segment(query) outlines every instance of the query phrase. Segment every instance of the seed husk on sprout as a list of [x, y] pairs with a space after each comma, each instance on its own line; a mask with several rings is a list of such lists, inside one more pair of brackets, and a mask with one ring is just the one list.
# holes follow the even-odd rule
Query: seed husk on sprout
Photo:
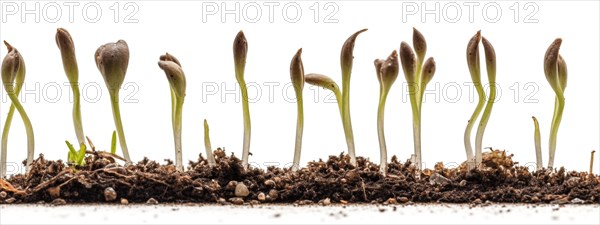
[[558, 131], [561, 121], [565, 103], [564, 91], [567, 85], [567, 69], [566, 62], [559, 53], [560, 47], [563, 39], [557, 38], [549, 47], [545, 53], [544, 62], [544, 72], [548, 81], [555, 93], [555, 104], [553, 117], [550, 131], [549, 144], [549, 155], [548, 168], [552, 170], [554, 163]]
[[248, 168], [248, 161], [250, 150], [251, 126], [248, 95], [246, 82], [245, 81], [244, 76], [246, 61], [248, 49], [248, 44], [244, 34], [242, 31], [239, 31], [234, 40], [233, 48], [234, 62], [235, 71], [236, 79], [240, 88], [242, 97], [242, 101], [244, 124], [244, 137], [243, 141], [242, 164], [243, 168], [246, 169]]
[[378, 135], [380, 150], [380, 172], [385, 176], [387, 172], [387, 148], [385, 139], [384, 128], [384, 116], [386, 100], [388, 95], [391, 88], [398, 76], [399, 70], [398, 55], [395, 49], [391, 54], [386, 60], [378, 59], [374, 61], [376, 72], [377, 77], [380, 84], [380, 94], [377, 118], [377, 123]]

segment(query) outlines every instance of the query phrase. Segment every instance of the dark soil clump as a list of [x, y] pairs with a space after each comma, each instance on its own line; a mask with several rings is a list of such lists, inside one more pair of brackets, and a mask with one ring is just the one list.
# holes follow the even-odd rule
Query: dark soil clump
[[134, 165], [120, 166], [107, 154], [91, 154], [87, 157], [85, 166], [69, 166], [62, 162], [45, 160], [42, 154], [33, 164], [29, 174], [12, 176], [7, 180], [0, 180], [0, 204], [31, 203], [98, 203], [109, 202], [118, 204], [137, 203], [153, 204], [162, 203], [209, 203], [232, 204], [289, 203], [301, 205], [317, 203], [324, 205], [335, 203], [368, 203], [401, 204], [413, 202], [438, 202], [484, 204], [492, 202], [513, 203], [547, 203], [558, 204], [577, 203], [600, 204], [600, 177], [581, 172], [568, 172], [563, 168], [556, 170], [539, 170], [532, 172], [525, 167], [518, 166], [505, 152], [496, 150], [484, 154], [483, 168], [469, 170], [465, 164], [457, 168], [446, 168], [439, 162], [434, 169], [426, 169], [417, 174], [414, 167], [409, 161], [402, 163], [393, 157], [386, 176], [380, 175], [378, 166], [361, 157], [357, 158], [358, 168], [350, 165], [348, 155], [331, 156], [325, 161], [310, 162], [306, 167], [296, 172], [286, 169], [271, 167], [266, 170], [252, 169], [244, 171], [238, 158], [232, 155], [228, 157], [221, 149], [215, 153], [218, 165], [212, 169], [201, 155], [196, 162], [190, 162], [186, 172], [177, 172], [174, 165], [168, 160], [165, 166], [146, 158]]

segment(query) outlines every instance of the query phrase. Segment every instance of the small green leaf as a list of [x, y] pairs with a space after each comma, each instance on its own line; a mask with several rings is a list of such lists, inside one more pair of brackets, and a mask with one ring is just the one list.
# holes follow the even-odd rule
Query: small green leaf
[[75, 161], [75, 157], [77, 154], [77, 152], [69, 141], [65, 141], [65, 142], [69, 149], [68, 160], [68, 162], [73, 162]]
[[116, 154], [116, 139], [117, 141], [116, 131], [113, 131], [111, 143], [111, 151], [110, 149], [111, 154]]
[[85, 165], [85, 160], [84, 162], [86, 152], [86, 148], [85, 144], [81, 144], [80, 147], [80, 149], [77, 155], [77, 159], [76, 164], [80, 166]]

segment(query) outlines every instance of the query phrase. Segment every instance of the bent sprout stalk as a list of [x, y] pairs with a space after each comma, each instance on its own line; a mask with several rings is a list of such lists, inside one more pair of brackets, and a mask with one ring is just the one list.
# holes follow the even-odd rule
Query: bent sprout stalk
[[474, 168], [475, 159], [472, 148], [471, 141], [471, 131], [483, 108], [485, 104], [485, 95], [481, 81], [480, 63], [479, 56], [479, 43], [482, 35], [479, 30], [470, 40], [467, 46], [466, 57], [467, 55], [467, 62], [472, 81], [478, 95], [478, 102], [476, 107], [473, 113], [468, 122], [464, 135], [464, 141], [465, 149], [467, 156], [467, 162], [470, 168]]
[[119, 106], [119, 91], [126, 75], [129, 59], [129, 51], [127, 43], [123, 40], [120, 40], [115, 43], [108, 43], [99, 47], [95, 53], [95, 61], [98, 69], [102, 75], [110, 95], [111, 105], [116, 128], [119, 138], [120, 145], [123, 152], [123, 155], [127, 163], [131, 163], [131, 159], [128, 150], [125, 138], [124, 130], [122, 124]]
[[209, 126], [207, 121], [205, 118], [204, 123], [204, 140], [205, 148], [207, 156], [207, 159], [209, 166], [213, 167], [216, 165], [216, 161], [214, 157], [212, 148], [210, 140], [209, 130]]
[[74, 96], [73, 109], [72, 116], [73, 114], [73, 122], [76, 135], [78, 141], [80, 145], [85, 143], [85, 136], [83, 130], [80, 105], [80, 93], [78, 79], [78, 67], [73, 40], [72, 40], [71, 36], [67, 30], [63, 28], [58, 28], [55, 37], [56, 43], [61, 53], [62, 60], [63, 64], [63, 68], [68, 79]]
[[488, 80], [490, 87], [490, 93], [488, 97], [486, 105], [482, 116], [480, 122], [476, 135], [475, 143], [476, 149], [476, 165], [480, 165], [482, 161], [482, 143], [484, 132], [488, 122], [491, 115], [493, 105], [496, 99], [496, 60], [495, 51], [493, 47], [489, 41], [484, 37], [482, 37], [482, 43], [484, 48], [486, 63], [486, 68], [488, 76]]
[[378, 110], [377, 123], [378, 135], [380, 150], [380, 172], [385, 176], [387, 172], [387, 150], [384, 131], [384, 119], [385, 105], [388, 94], [393, 84], [397, 78], [399, 71], [399, 67], [397, 51], [395, 49], [389, 57], [385, 60], [378, 59], [374, 61], [376, 72], [377, 77], [380, 84], [380, 96]]
[[532, 116], [532, 117], [534, 124], [534, 141], [536, 156], [536, 165], [538, 170], [543, 168], [542, 158], [541, 145], [541, 137], [539, 125], [538, 121], [535, 116]]
[[549, 46], [545, 54], [544, 61], [544, 70], [547, 80], [550, 84], [556, 95], [554, 112], [551, 126], [549, 142], [549, 157], [548, 168], [553, 168], [556, 148], [558, 129], [560, 125], [565, 104], [564, 91], [567, 85], [567, 68], [566, 63], [559, 52], [562, 41], [562, 39], [558, 38]]
[[302, 61], [301, 56], [302, 52], [302, 48], [300, 48], [295, 55], [292, 60], [290, 64], [290, 76], [294, 89], [297, 99], [297, 122], [295, 144], [294, 156], [293, 160], [292, 171], [296, 171], [299, 169], [299, 165], [301, 154], [302, 141], [304, 121], [303, 110], [303, 97], [302, 93], [304, 86], [304, 70]]
[[341, 100], [342, 96], [340, 89], [336, 82], [334, 81], [329, 77], [325, 75], [313, 73], [309, 73], [311, 74], [305, 74], [304, 78], [306, 83], [323, 88], [329, 90], [333, 92], [336, 98], [336, 101], [338, 105], [340, 116], [342, 123], [344, 123], [343, 110], [342, 104]]
[[248, 48], [248, 44], [244, 34], [242, 31], [239, 31], [234, 40], [233, 49], [235, 71], [236, 79], [240, 87], [242, 98], [244, 125], [243, 154], [242, 152], [242, 167], [246, 170], [248, 167], [248, 162], [250, 143], [251, 131], [251, 127], [248, 96], [246, 83], [244, 77], [245, 68]]
[[173, 132], [174, 138], [176, 161], [176, 169], [179, 171], [183, 171], [182, 146], [182, 109], [186, 93], [186, 79], [180, 63], [175, 57], [166, 53], [165, 55], [161, 55], [158, 64], [160, 68], [164, 71], [170, 86], [172, 113]]
[[352, 127], [350, 113], [349, 101], [350, 87], [350, 80], [352, 71], [353, 61], [353, 51], [356, 39], [360, 33], [367, 31], [367, 29], [363, 29], [356, 32], [347, 39], [342, 47], [340, 58], [340, 62], [342, 73], [342, 97], [343, 123], [347, 145], [348, 147], [348, 153], [350, 157], [350, 162], [353, 166], [357, 166], [353, 132]]
[[432, 57], [424, 61], [426, 53], [427, 47], [425, 39], [419, 31], [413, 28], [413, 43], [415, 50], [414, 52], [407, 42], [402, 42], [400, 48], [400, 57], [405, 78], [408, 84], [412, 112], [413, 124], [414, 160], [413, 162], [416, 166], [419, 171], [422, 166], [421, 141], [421, 110], [423, 97], [426, 86], [431, 80], [435, 72], [435, 62]]
[[2, 136], [0, 164], [0, 179], [6, 177], [7, 141], [10, 127], [15, 108], [18, 111], [24, 123], [27, 136], [27, 152], [26, 171], [29, 172], [31, 168], [30, 166], [33, 161], [34, 153], [34, 135], [31, 122], [24, 109], [17, 97], [21, 89], [24, 82], [26, 72], [26, 68], [24, 60], [18, 50], [5, 41], [4, 42], [7, 48], [8, 52], [3, 61], [1, 67], [1, 79], [5, 89], [11, 101], [11, 103]]

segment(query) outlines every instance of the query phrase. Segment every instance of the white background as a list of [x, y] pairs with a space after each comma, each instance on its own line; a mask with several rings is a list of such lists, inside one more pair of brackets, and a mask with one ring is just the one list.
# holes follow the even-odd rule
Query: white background
[[[376, 127], [376, 118], [379, 89], [373, 66], [373, 59], [386, 57], [404, 41], [412, 42], [412, 27], [418, 28], [428, 40], [428, 57], [433, 56], [437, 63], [437, 72], [429, 85], [423, 108], [423, 159], [429, 168], [437, 161], [461, 163], [466, 158], [463, 143], [463, 132], [477, 100], [468, 98], [471, 90], [465, 83], [471, 82], [465, 59], [465, 47], [478, 29], [495, 47], [498, 64], [497, 81], [502, 91], [486, 130], [483, 145], [508, 150], [522, 165], [535, 162], [532, 115], [540, 119], [544, 164], [547, 164], [548, 137], [554, 102], [554, 94], [543, 74], [543, 58], [548, 45], [557, 37], [563, 38], [561, 53], [568, 64], [569, 76], [564, 115], [559, 134], [555, 165], [588, 171], [590, 150], [599, 148], [599, 32], [598, 1], [534, 2], [528, 8], [520, 1], [518, 21], [514, 22], [515, 2], [483, 2], [474, 8], [472, 22], [465, 2], [439, 2], [439, 23], [433, 14], [420, 17], [424, 9], [434, 9], [436, 3], [404, 2], [333, 2], [338, 10], [333, 16], [335, 23], [324, 23], [324, 18], [334, 8], [323, 9], [326, 2], [319, 2], [319, 22], [313, 22], [315, 2], [297, 2], [303, 15], [296, 24], [285, 20], [296, 16], [292, 7], [283, 17], [283, 2], [275, 8], [273, 22], [268, 21], [268, 7], [262, 2], [240, 2], [240, 9], [249, 4], [262, 5], [262, 18], [256, 23], [244, 21], [255, 17], [255, 7], [235, 21], [234, 15], [221, 16], [224, 4], [215, 3], [220, 11], [214, 15], [203, 15], [201, 2], [144, 1], [124, 9], [125, 2], [120, 2], [118, 22], [114, 23], [114, 2], [98, 2], [102, 15], [95, 24], [84, 19], [95, 18], [94, 10], [83, 11], [84, 1], [74, 8], [73, 22], [69, 22], [69, 8], [62, 2], [39, 2], [40, 22], [35, 22], [35, 15], [22, 15], [24, 8], [33, 9], [36, 3], [16, 4], [18, 12], [14, 15], [5, 14], [9, 2], [3, 1], [0, 37], [19, 49], [27, 63], [27, 75], [22, 101], [34, 127], [37, 153], [42, 153], [49, 159], [65, 159], [67, 151], [64, 140], [76, 142], [71, 117], [70, 89], [62, 84], [67, 81], [54, 37], [57, 27], [68, 28], [75, 41], [81, 84], [90, 86], [82, 104], [84, 130], [99, 149], [108, 149], [114, 125], [107, 92], [93, 59], [94, 51], [102, 44], [123, 39], [129, 43], [131, 57], [125, 82], [130, 88], [121, 91], [121, 111], [130, 153], [135, 162], [145, 156], [157, 160], [174, 157], [171, 123], [169, 87], [163, 71], [157, 67], [158, 57], [168, 51], [180, 59], [187, 76], [187, 94], [183, 115], [183, 160], [196, 160], [198, 153], [204, 153], [202, 119], [209, 120], [213, 147], [223, 147], [240, 157], [243, 129], [241, 104], [234, 94], [221, 95], [224, 87], [232, 93], [238, 90], [233, 69], [232, 43], [237, 31], [244, 30], [249, 43], [246, 77], [250, 93], [258, 101], [250, 105], [252, 124], [251, 161], [260, 164], [276, 162], [282, 165], [292, 161], [296, 120], [296, 107], [292, 88], [284, 89], [289, 81], [289, 63], [296, 50], [302, 47], [305, 71], [327, 74], [341, 85], [339, 51], [346, 38], [359, 29], [370, 28], [357, 38], [351, 86], [351, 111], [357, 154], [378, 162], [379, 156]], [[344, 136], [336, 103], [325, 103], [328, 92], [305, 85], [305, 126], [302, 163], [346, 151]], [[385, 123], [389, 157], [394, 154], [404, 161], [413, 151], [411, 109], [403, 84], [404, 76], [401, 72], [388, 98]], [[15, 115], [10, 133], [8, 162], [19, 162], [26, 157], [26, 136], [20, 117]], [[3, 91], [0, 109], [0, 118], [4, 124], [10, 101]], [[46, 14], [43, 9], [46, 4], [61, 5], [62, 17], [56, 22], [45, 21], [56, 17], [56, 9], [49, 6]], [[486, 3], [500, 5], [501, 17], [495, 22], [485, 21], [497, 17], [493, 7], [483, 10]], [[414, 16], [403, 12], [403, 5], [416, 4], [418, 11]], [[124, 23], [125, 17], [135, 6], [138, 10], [131, 19], [138, 19], [133, 23]], [[456, 22], [448, 21], [456, 17], [455, 4], [461, 7], [461, 18]], [[97, 98], [94, 87], [101, 87], [101, 97], [95, 102], [88, 100]], [[533, 15], [534, 23], [525, 23], [525, 17], [537, 9]], [[264, 83], [277, 82], [273, 93]], [[219, 87], [216, 93], [210, 92], [205, 86]], [[129, 93], [136, 102], [124, 101]], [[228, 10], [234, 8], [236, 3], [227, 3]], [[3, 46], [0, 52], [3, 58], [7, 51]], [[483, 80], [488, 81], [484, 71]]]

